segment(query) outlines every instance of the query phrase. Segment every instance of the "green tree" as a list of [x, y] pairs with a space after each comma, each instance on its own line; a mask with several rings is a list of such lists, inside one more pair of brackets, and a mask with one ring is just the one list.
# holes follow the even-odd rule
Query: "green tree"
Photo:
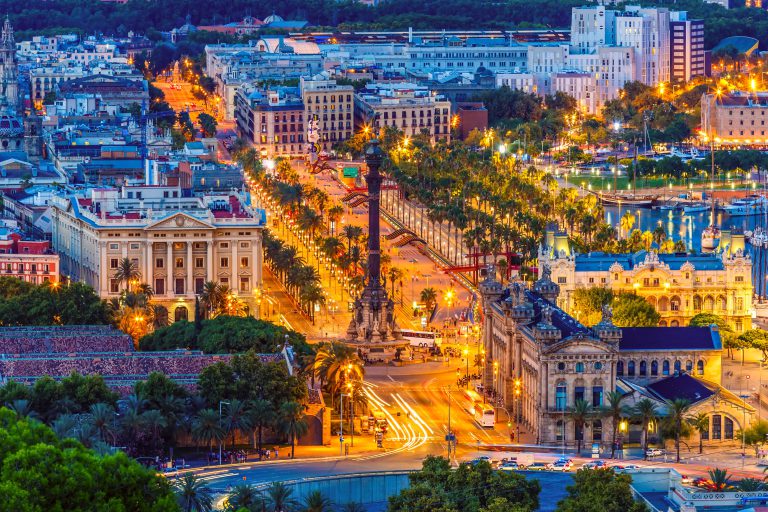
[[593, 287], [589, 288], [583, 287], [579, 287], [573, 293], [573, 305], [571, 313], [580, 321], [586, 325], [590, 326], [594, 325], [600, 321], [603, 306], [611, 304], [614, 298], [614, 294], [610, 289], [603, 287]]
[[577, 443], [577, 453], [580, 454], [584, 436], [583, 434], [585, 425], [590, 421], [594, 414], [594, 412], [589, 403], [584, 400], [576, 400], [573, 407], [569, 408], [567, 415], [569, 419], [573, 422], [577, 433], [576, 439]]
[[668, 412], [665, 418], [666, 430], [671, 433], [675, 440], [676, 462], [680, 463], [680, 439], [686, 435], [686, 430], [687, 424], [686, 420], [687, 414], [690, 408], [690, 401], [678, 398], [667, 402], [667, 406]]
[[743, 431], [743, 435], [741, 434], [735, 437], [743, 437], [746, 446], [751, 446], [755, 451], [755, 455], [757, 456], [760, 449], [766, 445], [768, 438], [768, 421], [762, 420], [752, 424], [752, 425]]
[[432, 315], [437, 304], [437, 291], [433, 288], [429, 287], [422, 290], [420, 294], [420, 300], [425, 304], [425, 308], [427, 315], [427, 323], [431, 320]]
[[654, 402], [647, 398], [644, 398], [636, 403], [632, 411], [632, 418], [640, 422], [642, 430], [642, 443], [643, 457], [647, 459], [648, 439], [650, 424], [658, 419], [658, 411]]
[[614, 458], [615, 450], [617, 443], [617, 435], [619, 424], [624, 417], [632, 414], [622, 403], [626, 395], [620, 391], [609, 391], [606, 395], [606, 404], [603, 408], [603, 416], [611, 418], [612, 432], [612, 439], [611, 458]]
[[305, 417], [304, 408], [299, 402], [286, 402], [281, 405], [278, 413], [277, 424], [282, 433], [288, 437], [291, 445], [291, 458], [294, 458], [295, 443], [297, 439], [306, 434], [309, 428]]
[[217, 132], [217, 126], [218, 124], [215, 118], [209, 114], [205, 113], [200, 113], [197, 118], [204, 136], [205, 138], [215, 137]]
[[700, 412], [696, 414], [688, 417], [687, 416], [686, 420], [692, 428], [698, 432], [699, 438], [699, 454], [703, 453], [703, 444], [704, 434], [709, 433], [709, 415], [705, 412]]
[[126, 256], [120, 260], [117, 267], [115, 269], [112, 277], [120, 283], [125, 282], [125, 288], [127, 292], [131, 283], [141, 278], [141, 274], [138, 267], [138, 264]]
[[646, 327], [657, 326], [661, 317], [656, 310], [646, 300], [639, 296], [632, 293], [623, 293], [614, 298], [613, 305], [613, 320], [616, 325], [622, 327]]
[[199, 479], [196, 475], [187, 472], [174, 483], [174, 489], [180, 506], [183, 512], [209, 512], [213, 510], [213, 498], [211, 490], [208, 488], [204, 480]]
[[272, 483], [267, 487], [266, 492], [268, 507], [269, 512], [293, 512], [299, 504], [293, 496], [293, 489], [282, 482], [277, 481]]
[[611, 468], [604, 470], [582, 470], [575, 472], [573, 485], [567, 487], [568, 495], [558, 503], [558, 512], [581, 512], [590, 511], [613, 512], [644, 512], [648, 510], [645, 504], [635, 500], [630, 487], [631, 477], [626, 474], [615, 474]]
[[305, 497], [303, 508], [304, 512], [333, 512], [333, 502], [319, 491], [314, 491]]
[[225, 510], [227, 512], [236, 512], [244, 510], [250, 512], [261, 512], [265, 505], [265, 500], [262, 494], [251, 485], [243, 484], [239, 484], [233, 488], [227, 499]]

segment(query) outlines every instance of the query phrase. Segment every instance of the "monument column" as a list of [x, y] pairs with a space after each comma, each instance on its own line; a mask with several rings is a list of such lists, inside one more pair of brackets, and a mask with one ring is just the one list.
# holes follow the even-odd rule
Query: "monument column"
[[383, 161], [383, 153], [378, 145], [378, 141], [373, 140], [366, 153], [366, 162], [368, 166], [368, 172], [365, 177], [368, 190], [368, 223], [369, 227], [368, 250], [368, 274], [370, 287], [377, 287], [380, 283], [380, 191], [382, 178], [379, 172], [379, 169]]

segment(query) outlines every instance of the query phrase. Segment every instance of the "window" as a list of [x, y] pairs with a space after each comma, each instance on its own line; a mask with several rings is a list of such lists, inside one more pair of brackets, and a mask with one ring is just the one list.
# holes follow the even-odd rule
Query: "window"
[[119, 264], [119, 260], [117, 258], [114, 258], [110, 259], [110, 268], [113, 269], [117, 269]]
[[175, 293], [178, 294], [184, 294], [185, 292], [185, 279], [183, 278], [176, 278], [175, 281]]
[[250, 278], [248, 277], [242, 277], [240, 278], [239, 287], [239, 291], [242, 293], [248, 292], [250, 289]]
[[220, 259], [220, 267], [224, 268], [228, 268], [229, 264], [228, 257], [223, 257], [221, 258]]
[[627, 375], [630, 376], [635, 376], [635, 362], [633, 361], [629, 361], [627, 367]]
[[249, 258], [247, 257], [241, 257], [240, 266], [242, 268], [248, 268], [249, 266]]
[[658, 374], [658, 362], [654, 360], [654, 361], [651, 362], [651, 376], [657, 376]]
[[585, 388], [582, 386], [576, 386], [575, 389], [574, 397], [574, 401], [584, 400], [585, 396]]
[[616, 375], [619, 376], [623, 376], [624, 374], [624, 362], [622, 361], [618, 361], [616, 367]]
[[594, 365], [594, 369], [597, 371], [601, 370], [603, 366], [604, 365], [600, 362], [595, 362]]
[[558, 420], [556, 423], [556, 441], [560, 443], [562, 443], [564, 439], [564, 424], [562, 420]]
[[697, 374], [701, 376], [702, 375], [704, 374], [704, 364], [703, 360], [699, 360], [697, 363]]
[[182, 257], [177, 257], [175, 260], [175, 268], [184, 268], [184, 258]]
[[732, 418], [724, 417], [724, 438], [729, 440], [734, 438], [734, 426]]
[[718, 440], [722, 439], [722, 418], [720, 414], [716, 414], [712, 416], [712, 440]]
[[164, 279], [155, 279], [154, 293], [157, 295], [164, 295], [165, 293], [165, 283]]
[[689, 360], [687, 361], [686, 362], [686, 372], [690, 374], [691, 372], [692, 374], [693, 366], [693, 362]]
[[156, 268], [163, 268], [164, 266], [164, 259], [162, 258], [156, 258], [156, 260], [155, 264]]
[[109, 249], [112, 250], [117, 250], [119, 249], [119, 245], [116, 243], [110, 243], [109, 245]]
[[119, 293], [120, 291], [120, 281], [116, 279], [110, 279], [110, 293]]
[[639, 376], [646, 376], [647, 374], [647, 364], [644, 360], [640, 362], [639, 367]]
[[602, 386], [593, 386], [592, 391], [592, 403], [593, 407], [601, 407], [603, 400], [603, 390]]
[[195, 268], [203, 268], [204, 264], [204, 260], [202, 257], [198, 257], [196, 258], [195, 259]]
[[682, 366], [681, 361], [677, 360], [679, 361], [675, 361], [674, 366], [674, 371], [676, 374], [680, 373]]
[[557, 369], [560, 371], [564, 371], [566, 366], [564, 362], [559, 362], [557, 365]]
[[556, 389], [555, 402], [555, 406], [558, 411], [562, 411], [566, 409], [567, 395], [567, 390], [565, 382], [560, 381], [557, 385]]
[[576, 373], [584, 373], [584, 363], [582, 362], [578, 362], [577, 364], [576, 362], [575, 369]]
[[670, 364], [668, 360], [664, 360], [662, 364], [662, 375], [665, 376], [669, 376], [670, 372]]
[[567, 282], [566, 277], [564, 276], [559, 276], [557, 279], [558, 284], [566, 284]]
[[195, 278], [195, 293], [200, 295], [203, 291], [205, 279], [203, 278]]
[[595, 420], [592, 424], [592, 440], [598, 442], [602, 440], [602, 420]]

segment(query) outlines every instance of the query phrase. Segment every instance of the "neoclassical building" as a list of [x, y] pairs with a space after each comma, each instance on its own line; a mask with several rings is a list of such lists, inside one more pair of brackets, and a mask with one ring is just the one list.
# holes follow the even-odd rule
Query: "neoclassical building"
[[[676, 389], [663, 383], [685, 374], [690, 388], [705, 387], [712, 392], [680, 396], [702, 397], [694, 405], [717, 394], [720, 399], [706, 410], [713, 415], [713, 424], [719, 418], [728, 417], [737, 430], [742, 426], [744, 417], [751, 421], [754, 410], [720, 386], [720, 338], [716, 326], [708, 327], [624, 329], [613, 325], [610, 308], [605, 308], [600, 322], [592, 328], [587, 327], [558, 307], [560, 288], [551, 278], [548, 268], [544, 266], [541, 277], [530, 289], [517, 280], [505, 287], [495, 280], [493, 270], [480, 285], [483, 313], [483, 342], [486, 355], [484, 382], [486, 389], [497, 391], [498, 403], [512, 418], [520, 417], [527, 431], [535, 434], [537, 443], [573, 446], [579, 437], [587, 443], [610, 443], [611, 421], [599, 414], [609, 391], [620, 390], [628, 396], [633, 392], [653, 394], [652, 386], [660, 387], [664, 392], [653, 395], [660, 403], [675, 396]], [[587, 401], [595, 415], [582, 429], [570, 419], [569, 411], [578, 400]]]
[[567, 235], [548, 231], [539, 251], [539, 264], [550, 266], [553, 280], [560, 288], [557, 305], [577, 318], [582, 316], [574, 304], [573, 295], [578, 288], [606, 287], [616, 293], [631, 292], [645, 298], [661, 316], [660, 326], [686, 326], [692, 317], [700, 313], [714, 313], [724, 318], [737, 333], [751, 329], [752, 273], [752, 262], [745, 249], [743, 236], [724, 232], [719, 252], [707, 254], [690, 254], [684, 253], [662, 254], [652, 251], [640, 251], [634, 254], [578, 253], [569, 246]]
[[76, 195], [54, 198], [51, 205], [53, 249], [60, 255], [62, 274], [67, 278], [89, 284], [105, 299], [119, 297], [126, 285], [114, 277], [122, 258], [131, 258], [141, 273], [140, 281], [151, 285], [154, 291], [153, 302], [167, 307], [171, 321], [193, 318], [195, 298], [200, 294], [206, 281], [213, 281], [225, 285], [247, 305], [251, 314], [258, 315], [258, 306], [261, 300], [263, 252], [262, 247], [262, 231], [265, 226], [265, 211], [249, 206], [247, 195], [236, 192], [195, 197], [185, 196], [178, 186], [124, 186], [119, 189], [113, 188], [90, 189], [88, 196]]

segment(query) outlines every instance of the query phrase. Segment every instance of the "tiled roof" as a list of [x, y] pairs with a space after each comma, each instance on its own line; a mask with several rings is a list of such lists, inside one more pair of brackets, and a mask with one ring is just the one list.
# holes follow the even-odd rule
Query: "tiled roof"
[[638, 351], [647, 350], [651, 351], [670, 350], [720, 350], [722, 346], [719, 331], [710, 327], [630, 327], [622, 328], [622, 336], [619, 346], [619, 351]]
[[[576, 271], [608, 271], [613, 263], [617, 262], [627, 271], [646, 260], [647, 251], [639, 251], [633, 254], [615, 254], [596, 252], [585, 254], [579, 254], [575, 256]], [[658, 259], [672, 270], [679, 270], [685, 262], [690, 262], [698, 270], [724, 270], [723, 263], [716, 254], [658, 254]]]
[[663, 400], [671, 401], [677, 399], [687, 399], [692, 405], [706, 399], [715, 394], [713, 390], [708, 387], [701, 381], [685, 373], [663, 379], [647, 386], [648, 389]]
[[563, 338], [573, 335], [580, 332], [592, 336], [591, 331], [585, 326], [553, 304], [529, 289], [526, 293], [526, 299], [532, 303], [534, 308], [534, 324], [541, 321], [541, 311], [543, 307], [548, 306], [552, 313], [551, 317], [552, 325], [561, 331]]

